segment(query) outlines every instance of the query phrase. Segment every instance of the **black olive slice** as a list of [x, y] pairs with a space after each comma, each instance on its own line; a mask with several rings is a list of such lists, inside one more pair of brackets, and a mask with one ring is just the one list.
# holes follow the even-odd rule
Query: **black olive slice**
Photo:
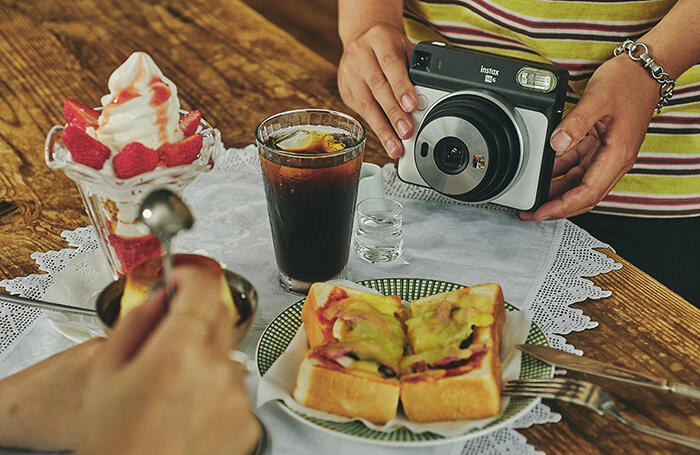
[[474, 331], [475, 327], [476, 326], [472, 325], [472, 330], [471, 334], [460, 343], [459, 348], [461, 349], [465, 349], [469, 347], [472, 343], [474, 338]]
[[378, 372], [388, 378], [396, 377], [396, 373], [391, 369], [383, 365], [379, 365], [378, 370]]

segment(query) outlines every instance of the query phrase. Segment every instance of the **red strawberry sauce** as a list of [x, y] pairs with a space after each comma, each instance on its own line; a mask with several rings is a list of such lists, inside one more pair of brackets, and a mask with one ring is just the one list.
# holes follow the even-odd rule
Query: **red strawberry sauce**
[[127, 88], [119, 93], [113, 100], [111, 104], [117, 105], [122, 104], [126, 102], [139, 96], [138, 92], [132, 88]]
[[115, 252], [122, 266], [123, 275], [127, 273], [136, 265], [148, 258], [161, 255], [161, 246], [159, 240], [152, 235], [132, 238], [119, 236], [110, 232], [108, 240]]
[[154, 93], [150, 101], [150, 105], [156, 108], [156, 125], [159, 129], [158, 135], [161, 142], [166, 142], [167, 138], [167, 131], [166, 131], [168, 120], [167, 102], [171, 95], [171, 89], [163, 82], [161, 78], [154, 77], [149, 84]]

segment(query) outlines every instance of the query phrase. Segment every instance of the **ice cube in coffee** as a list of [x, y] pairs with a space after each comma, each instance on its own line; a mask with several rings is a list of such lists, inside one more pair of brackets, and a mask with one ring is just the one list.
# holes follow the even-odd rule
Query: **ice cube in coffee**
[[277, 135], [271, 136], [266, 144], [269, 147], [288, 152], [305, 153], [326, 153], [339, 152], [349, 147], [356, 145], [357, 141], [349, 133], [335, 128], [318, 126], [302, 126], [280, 131]]

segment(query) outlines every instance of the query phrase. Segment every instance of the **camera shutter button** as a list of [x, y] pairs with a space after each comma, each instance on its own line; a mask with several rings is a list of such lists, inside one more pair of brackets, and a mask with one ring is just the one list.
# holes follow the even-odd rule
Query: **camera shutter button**
[[419, 94], [417, 98], [418, 100], [416, 110], [421, 111], [425, 110], [428, 106], [428, 100], [426, 96], [422, 94]]

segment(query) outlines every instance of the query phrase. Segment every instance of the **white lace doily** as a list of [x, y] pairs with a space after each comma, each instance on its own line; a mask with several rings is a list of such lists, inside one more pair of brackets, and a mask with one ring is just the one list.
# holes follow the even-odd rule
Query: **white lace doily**
[[[236, 255], [224, 239], [231, 236], [242, 239], [247, 247], [257, 247], [269, 241], [269, 229], [259, 227], [268, 221], [259, 219], [261, 185], [259, 180], [238, 178], [243, 175], [260, 175], [256, 149], [251, 146], [241, 150], [229, 149], [218, 158], [215, 169], [188, 187], [184, 198], [194, 208], [209, 204], [218, 208], [216, 214], [195, 211], [197, 233], [182, 235], [175, 243], [175, 250], [206, 253], [224, 263], [233, 264], [260, 289], [276, 276], [274, 261], [254, 275], [248, 275], [245, 270], [252, 270], [253, 262], [235, 262]], [[608, 247], [566, 219], [544, 223], [546, 232], [551, 233], [553, 246], [542, 261], [546, 264], [528, 292], [514, 303], [529, 307], [534, 315], [534, 320], [545, 332], [554, 347], [581, 354], [579, 350], [566, 343], [564, 336], [571, 332], [593, 328], [598, 325], [578, 309], [572, 309], [570, 305], [588, 298], [597, 299], [611, 295], [586, 279], [622, 267], [592, 248]], [[88, 306], [97, 291], [110, 280], [92, 228], [88, 227], [62, 233], [71, 248], [31, 255], [45, 274], [30, 275], [0, 282], [8, 292], [38, 299], [50, 296], [71, 300], [59, 302]], [[4, 377], [72, 344], [68, 339], [58, 336], [51, 326], [57, 323], [53, 312], [51, 324], [41, 310], [25, 308], [8, 304], [0, 304], [0, 377]], [[520, 433], [509, 427], [470, 441], [463, 447], [462, 454], [538, 454]], [[393, 164], [383, 168], [386, 195], [414, 201], [426, 201], [465, 205], [444, 197], [431, 190], [406, 184], [397, 178]], [[277, 306], [262, 305], [243, 350], [252, 352], [255, 342], [266, 325], [281, 309], [297, 300], [280, 292], [273, 297], [284, 300]], [[561, 416], [542, 403], [515, 424], [513, 428], [525, 428], [538, 423], [558, 422]], [[93, 336], [100, 327], [88, 317], [83, 320], [72, 319], [60, 324], [63, 333], [66, 327], [73, 327], [78, 334], [74, 340], [81, 338], [80, 330], [87, 330], [88, 336]], [[478, 209], [510, 214], [510, 210], [494, 206], [485, 206]], [[216, 189], [225, 183], [230, 185], [226, 191]], [[230, 189], [231, 181], [236, 181], [237, 192]], [[406, 263], [412, 259], [407, 254], [402, 260]], [[259, 199], [250, 199], [253, 191]], [[25, 339], [31, 339], [31, 343], [21, 343]]]

